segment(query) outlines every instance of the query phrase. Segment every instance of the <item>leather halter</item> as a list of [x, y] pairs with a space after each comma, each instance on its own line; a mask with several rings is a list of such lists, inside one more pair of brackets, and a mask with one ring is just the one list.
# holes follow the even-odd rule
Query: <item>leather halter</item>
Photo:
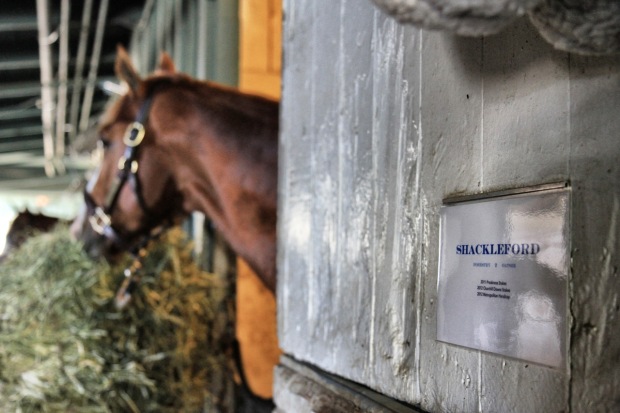
[[[91, 226], [94, 231], [120, 246], [127, 247], [126, 242], [112, 226], [111, 217], [118, 200], [121, 191], [124, 185], [129, 181], [131, 182], [138, 202], [143, 211], [148, 215], [149, 209], [147, 206], [142, 193], [139, 179], [137, 173], [139, 168], [139, 164], [137, 158], [139, 147], [143, 140], [145, 135], [145, 124], [148, 119], [149, 110], [152, 103], [152, 99], [149, 95], [142, 105], [134, 122], [130, 124], [123, 138], [123, 142], [125, 145], [125, 150], [118, 162], [118, 171], [106, 195], [103, 206], [94, 206], [94, 213], [88, 219]], [[85, 191], [85, 198], [89, 200], [91, 204], [95, 205], [93, 198], [87, 188]]]
[[[137, 157], [139, 147], [145, 136], [145, 127], [152, 102], [152, 98], [149, 94], [142, 105], [134, 122], [130, 124], [123, 138], [125, 150], [118, 162], [118, 171], [106, 195], [103, 206], [94, 206], [94, 214], [87, 219], [93, 230], [122, 248], [130, 247], [127, 241], [121, 237], [113, 227], [111, 217], [123, 187], [129, 180], [132, 184], [135, 194], [141, 208], [147, 216], [153, 217], [143, 197], [138, 176], [139, 163]], [[131, 300], [132, 293], [139, 283], [141, 278], [142, 261], [146, 255], [146, 248], [151, 240], [158, 238], [171, 224], [165, 223], [156, 230], [144, 235], [141, 241], [136, 244], [130, 252], [134, 258], [132, 264], [124, 270], [125, 278], [116, 294], [115, 304], [118, 309], [124, 308]], [[87, 186], [85, 193], [85, 198], [95, 205]]]

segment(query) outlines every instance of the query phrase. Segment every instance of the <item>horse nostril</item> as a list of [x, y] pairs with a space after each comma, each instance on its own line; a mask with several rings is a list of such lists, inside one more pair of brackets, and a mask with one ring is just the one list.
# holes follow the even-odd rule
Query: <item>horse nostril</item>
[[101, 249], [98, 243], [93, 240], [94, 239], [90, 237], [84, 238], [83, 236], [81, 240], [83, 245], [83, 249], [89, 257], [93, 259], [98, 257], [100, 255]]
[[115, 243], [91, 231], [86, 231], [86, 234], [82, 236], [83, 249], [90, 258], [94, 260], [104, 259], [110, 263], [113, 264], [117, 263], [125, 252], [119, 248]]

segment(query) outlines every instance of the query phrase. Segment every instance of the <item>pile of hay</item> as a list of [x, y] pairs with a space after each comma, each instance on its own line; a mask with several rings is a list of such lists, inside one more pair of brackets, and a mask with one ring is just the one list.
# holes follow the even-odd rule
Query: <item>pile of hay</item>
[[0, 412], [188, 412], [201, 411], [207, 398], [208, 379], [226, 364], [225, 356], [211, 351], [226, 332], [226, 316], [217, 312], [225, 302], [226, 289], [210, 274], [198, 269], [191, 257], [191, 246], [180, 229], [172, 230], [151, 248], [144, 265], [145, 275], [128, 308], [118, 312], [113, 305], [114, 296], [123, 276], [121, 268], [111, 268], [105, 263], [92, 261], [83, 253], [79, 244], [70, 240], [67, 227], [60, 227], [54, 232], [33, 237], [0, 266]]

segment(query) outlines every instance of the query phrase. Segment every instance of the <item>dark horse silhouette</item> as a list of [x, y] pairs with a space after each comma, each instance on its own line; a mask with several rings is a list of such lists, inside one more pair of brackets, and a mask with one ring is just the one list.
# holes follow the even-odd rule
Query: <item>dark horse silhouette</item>
[[55, 225], [63, 221], [57, 218], [48, 216], [38, 213], [33, 213], [26, 209], [18, 214], [12, 222], [7, 233], [5, 247], [0, 257], [4, 258], [14, 250], [20, 247], [28, 238], [41, 232], [47, 232], [53, 229]]
[[85, 192], [85, 209], [72, 225], [72, 231], [92, 255], [113, 256], [123, 250], [130, 250], [164, 224], [179, 221], [193, 211], [201, 211], [207, 215], [234, 251], [248, 263], [270, 290], [274, 291], [276, 282], [276, 227], [279, 106], [277, 102], [258, 96], [245, 94], [233, 89], [198, 80], [177, 72], [169, 56], [163, 52], [158, 70], [143, 80], [135, 70], [126, 51], [119, 47], [115, 66], [117, 76], [128, 85], [128, 91], [110, 106], [100, 121], [100, 139], [105, 148], [102, 162], [87, 185]]

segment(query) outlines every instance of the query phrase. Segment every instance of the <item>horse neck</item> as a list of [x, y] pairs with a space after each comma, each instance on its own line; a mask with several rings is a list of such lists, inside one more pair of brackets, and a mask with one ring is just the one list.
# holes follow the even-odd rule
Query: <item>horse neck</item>
[[224, 154], [236, 164], [253, 170], [255, 174], [264, 175], [265, 183], [269, 183], [277, 174], [278, 129], [279, 125], [279, 106], [277, 102], [261, 97], [242, 93], [234, 89], [196, 80], [185, 76], [181, 76], [163, 92], [169, 94], [163, 99], [164, 105], [154, 117], [164, 119], [160, 126], [168, 136], [174, 136], [175, 142], [168, 143], [179, 148], [178, 141], [184, 139], [188, 150], [180, 155], [192, 158], [219, 151]]
[[162, 123], [157, 125], [161, 133], [169, 137], [165, 147], [174, 148], [169, 150], [175, 170], [175, 181], [182, 196], [185, 211], [198, 210], [208, 215], [236, 252], [249, 263], [271, 289], [275, 284], [275, 229], [277, 199], [278, 104], [270, 100], [201, 82], [194, 82], [167, 91], [170, 95], [161, 100], [161, 105], [154, 104], [153, 120], [159, 119]]

